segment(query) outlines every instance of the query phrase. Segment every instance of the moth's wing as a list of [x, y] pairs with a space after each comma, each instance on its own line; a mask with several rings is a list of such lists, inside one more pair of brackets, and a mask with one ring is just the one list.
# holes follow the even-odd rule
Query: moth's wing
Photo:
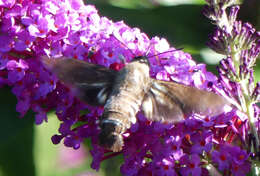
[[[165, 91], [166, 91], [167, 91], [163, 86], [158, 89], [154, 87], [156, 86], [158, 87], [158, 86], [153, 84], [149, 91], [147, 93], [144, 97], [142, 104], [142, 112], [143, 110], [145, 116], [150, 120], [161, 121], [165, 121], [174, 122], [183, 120], [184, 116], [183, 112], [179, 104], [170, 97], [168, 95]], [[166, 90], [164, 91], [163, 91], [159, 89], [164, 89]]]
[[217, 115], [223, 112], [224, 106], [229, 104], [226, 99], [214, 93], [203, 90], [193, 87], [186, 86], [178, 83], [155, 80], [153, 78], [149, 92], [145, 95], [142, 106], [142, 109], [146, 117], [151, 120], [174, 122], [182, 120], [187, 116], [192, 115], [190, 114], [196, 113], [204, 115]]
[[46, 57], [42, 57], [42, 63], [52, 72], [63, 82], [72, 89], [73, 93], [82, 100], [92, 105], [104, 105], [111, 91], [115, 77], [117, 72], [100, 65], [97, 65], [78, 60], [74, 59], [69, 59], [62, 57], [63, 58], [50, 59]]

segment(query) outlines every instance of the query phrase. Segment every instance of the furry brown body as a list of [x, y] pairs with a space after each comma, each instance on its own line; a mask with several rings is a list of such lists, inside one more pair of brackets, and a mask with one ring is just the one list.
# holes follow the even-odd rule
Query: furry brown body
[[127, 129], [131, 127], [131, 124], [136, 122], [136, 114], [140, 109], [144, 96], [147, 92], [150, 87], [149, 65], [146, 63], [142, 63], [137, 60], [128, 64], [121, 70], [120, 70], [115, 79], [114, 85], [111, 93], [106, 103], [104, 108], [104, 112], [102, 116], [101, 125], [100, 144], [106, 146], [114, 151], [121, 151], [123, 144], [123, 140], [122, 135]]

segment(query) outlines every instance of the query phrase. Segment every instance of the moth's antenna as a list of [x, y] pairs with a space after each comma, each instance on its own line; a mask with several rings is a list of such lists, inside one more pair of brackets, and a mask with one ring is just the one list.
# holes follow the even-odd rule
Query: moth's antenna
[[147, 56], [151, 49], [152, 43], [151, 45], [151, 41], [150, 43], [147, 51], [145, 54], [145, 55], [148, 59], [148, 56]]
[[[150, 44], [147, 51], [145, 55], [148, 59], [149, 58], [163, 54], [167, 53], [172, 52], [178, 51], [183, 49], [184, 48], [174, 49], [176, 50], [171, 50], [156, 54], [151, 56], [147, 56], [148, 53], [150, 52], [152, 44], [150, 42]], [[135, 55], [131, 49], [129, 49], [127, 45], [121, 41], [113, 34], [112, 35], [113, 37], [126, 48], [130, 51], [133, 56], [135, 57]]]
[[153, 55], [149, 56], [146, 56], [149, 58], [157, 56], [163, 54], [171, 52], [179, 51], [183, 49], [184, 48], [178, 48], [180, 49], [176, 49], [167, 51]]
[[121, 41], [116, 37], [115, 36], [113, 33], [113, 37], [126, 48], [130, 51], [133, 56], [135, 56], [135, 55], [132, 51], [132, 50], [128, 48], [126, 44]]

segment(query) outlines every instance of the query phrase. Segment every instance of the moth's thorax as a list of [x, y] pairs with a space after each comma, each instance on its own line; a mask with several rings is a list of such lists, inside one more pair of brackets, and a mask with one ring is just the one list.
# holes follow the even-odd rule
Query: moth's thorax
[[136, 123], [136, 113], [138, 112], [144, 96], [148, 89], [150, 85], [149, 65], [135, 61], [128, 64], [121, 70], [116, 78], [112, 93], [111, 94], [104, 108], [104, 115], [107, 116], [102, 118], [108, 119], [115, 120], [125, 125], [125, 128], [130, 128], [131, 123]]

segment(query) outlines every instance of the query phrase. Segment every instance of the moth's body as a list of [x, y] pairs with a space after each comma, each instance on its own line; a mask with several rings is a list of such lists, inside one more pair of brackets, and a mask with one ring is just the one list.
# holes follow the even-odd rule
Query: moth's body
[[122, 134], [136, 122], [136, 114], [140, 109], [149, 120], [176, 122], [184, 119], [184, 117], [194, 113], [198, 113], [206, 115], [216, 115], [223, 112], [223, 106], [229, 104], [224, 98], [211, 92], [200, 90], [196, 88], [172, 82], [161, 81], [151, 78], [149, 74], [150, 70], [149, 62], [146, 57], [136, 57], [122, 69], [119, 72], [97, 65], [78, 60], [62, 58], [58, 59], [51, 59], [43, 58], [43, 64], [56, 74], [58, 78], [73, 89], [76, 96], [87, 103], [96, 106], [104, 105], [104, 111], [100, 121], [100, 125], [101, 131], [99, 135], [99, 140], [101, 145], [115, 152], [121, 151], [124, 144]]
[[[101, 144], [106, 145], [107, 141], [111, 141], [111, 144], [107, 146], [114, 151], [120, 151], [123, 143], [122, 135], [127, 129], [131, 127], [131, 124], [136, 122], [136, 115], [139, 110], [143, 100], [144, 95], [145, 95], [150, 87], [150, 83], [151, 79], [149, 73], [149, 65], [146, 63], [142, 63], [137, 60], [128, 64], [122, 69], [120, 70], [115, 79], [114, 85], [111, 93], [104, 107], [104, 112], [100, 124], [102, 131], [100, 135]], [[120, 143], [115, 145], [111, 145], [116, 142], [114, 140], [116, 140]]]

